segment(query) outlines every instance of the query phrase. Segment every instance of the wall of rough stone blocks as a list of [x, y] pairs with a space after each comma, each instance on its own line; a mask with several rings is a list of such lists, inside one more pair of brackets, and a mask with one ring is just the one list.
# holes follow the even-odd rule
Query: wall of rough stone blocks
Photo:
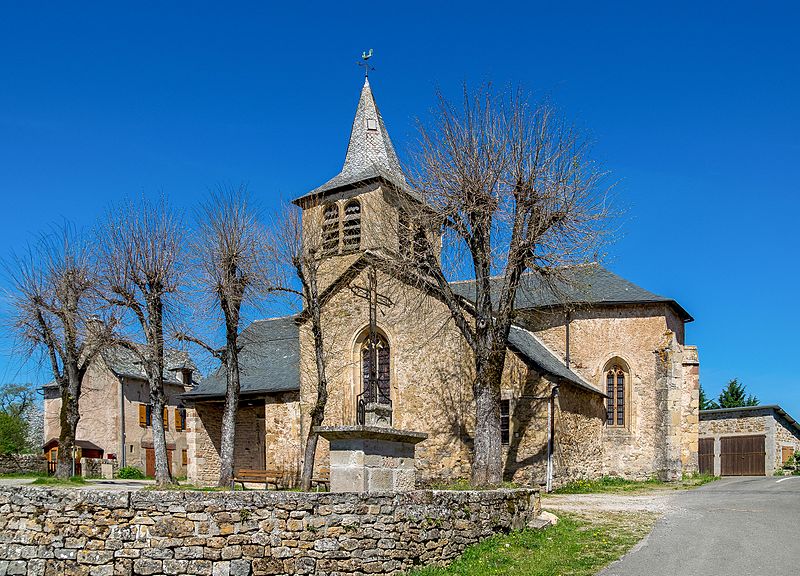
[[776, 442], [775, 455], [775, 468], [777, 469], [783, 466], [782, 457], [782, 447], [786, 446], [794, 448], [794, 453], [800, 453], [800, 432], [782, 416], [776, 414], [776, 431], [775, 438]]
[[0, 454], [0, 474], [40, 473], [47, 473], [47, 460], [40, 454]]
[[771, 408], [766, 407], [755, 410], [751, 409], [739, 411], [704, 413], [701, 417], [699, 425], [699, 437], [714, 437], [716, 441], [716, 453], [720, 451], [719, 437], [742, 435], [765, 435], [765, 443], [766, 457], [765, 470], [768, 475], [781, 466], [781, 446], [793, 446], [796, 451], [800, 451], [800, 435], [792, 424]]
[[216, 576], [247, 576], [305, 574], [321, 575], [378, 574], [395, 575], [424, 564], [446, 564], [470, 545], [496, 533], [522, 528], [540, 513], [539, 493], [533, 490], [463, 491], [425, 491], [373, 495], [250, 491], [229, 493], [163, 491], [113, 492], [93, 490], [65, 490], [29, 487], [0, 487], [0, 574], [99, 576], [173, 574]]
[[[646, 478], [664, 473], [667, 459], [671, 460], [673, 469], [680, 461], [684, 472], [696, 472], [696, 420], [699, 407], [699, 376], [685, 375], [681, 362], [683, 358], [683, 323], [667, 304], [643, 304], [611, 307], [580, 308], [570, 312], [570, 334], [569, 359], [571, 368], [600, 389], [604, 388], [603, 373], [609, 362], [620, 359], [629, 372], [626, 415], [627, 424], [622, 427], [602, 425], [603, 451], [603, 474], [633, 478]], [[566, 312], [526, 311], [521, 313], [521, 320], [541, 338], [548, 347], [566, 361]], [[678, 363], [669, 376], [675, 379], [667, 388], [666, 380], [660, 379], [658, 351], [664, 348], [666, 342]], [[667, 440], [667, 425], [675, 429], [674, 438]], [[671, 457], [667, 458], [668, 442], [674, 446]], [[673, 413], [679, 419], [673, 424], [671, 420]]]

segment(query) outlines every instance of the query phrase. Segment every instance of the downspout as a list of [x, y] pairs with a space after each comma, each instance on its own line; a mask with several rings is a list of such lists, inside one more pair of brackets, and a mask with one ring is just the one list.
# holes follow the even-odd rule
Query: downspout
[[547, 466], [546, 489], [548, 493], [552, 491], [553, 471], [554, 436], [555, 434], [554, 409], [554, 403], [558, 393], [558, 385], [554, 385], [551, 392], [548, 404], [548, 431], [547, 454]]
[[571, 316], [571, 312], [567, 311], [565, 321], [565, 364], [568, 369], [570, 365], [570, 330]]
[[126, 447], [125, 424], [125, 413], [123, 377], [118, 376], [119, 384], [119, 409], [120, 419], [119, 417], [120, 425], [120, 453], [119, 464], [120, 468], [126, 466]]

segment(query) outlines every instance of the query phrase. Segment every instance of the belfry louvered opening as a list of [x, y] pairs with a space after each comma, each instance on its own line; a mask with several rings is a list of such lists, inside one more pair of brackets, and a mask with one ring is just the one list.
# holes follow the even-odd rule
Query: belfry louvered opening
[[356, 200], [352, 200], [345, 205], [343, 224], [343, 249], [347, 251], [352, 250], [356, 250], [360, 248], [361, 232], [361, 207], [360, 202]]
[[335, 204], [331, 204], [325, 207], [323, 215], [322, 236], [322, 249], [324, 255], [333, 254], [338, 251], [339, 243], [339, 207]]

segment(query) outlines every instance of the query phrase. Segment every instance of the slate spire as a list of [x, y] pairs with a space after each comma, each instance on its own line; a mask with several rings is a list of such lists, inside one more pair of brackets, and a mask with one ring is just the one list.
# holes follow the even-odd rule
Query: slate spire
[[348, 180], [370, 172], [376, 168], [403, 183], [405, 181], [399, 161], [379, 110], [374, 99], [368, 78], [365, 78], [358, 105], [353, 123], [344, 165], [340, 175]]
[[353, 186], [365, 180], [380, 178], [387, 180], [402, 188], [406, 187], [407, 183], [398, 158], [372, 93], [368, 78], [365, 78], [352, 127], [344, 164], [340, 173], [324, 184], [302, 197], [295, 199], [295, 203], [302, 206], [307, 201], [320, 195], [340, 188]]

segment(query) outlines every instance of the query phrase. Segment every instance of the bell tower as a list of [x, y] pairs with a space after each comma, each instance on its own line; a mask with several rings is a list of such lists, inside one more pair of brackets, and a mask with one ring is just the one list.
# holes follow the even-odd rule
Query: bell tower
[[306, 246], [324, 259], [319, 271], [321, 289], [334, 279], [366, 250], [398, 250], [398, 197], [410, 194], [400, 163], [373, 95], [368, 77], [365, 78], [358, 103], [343, 166], [338, 175], [292, 202], [303, 209], [303, 235]]

